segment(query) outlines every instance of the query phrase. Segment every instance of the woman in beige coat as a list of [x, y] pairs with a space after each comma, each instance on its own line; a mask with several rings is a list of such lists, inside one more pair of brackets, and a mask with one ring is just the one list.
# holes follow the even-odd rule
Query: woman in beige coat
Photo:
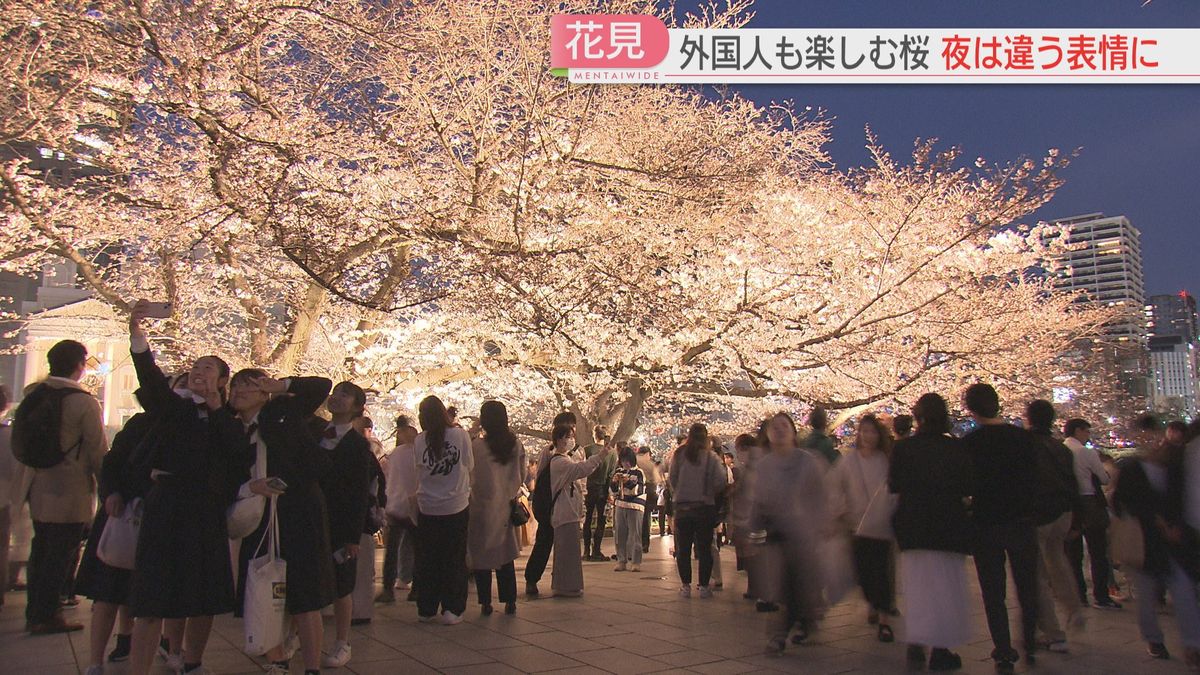
[[580, 543], [584, 487], [582, 483], [612, 450], [609, 446], [585, 460], [575, 461], [566, 455], [575, 447], [574, 427], [556, 426], [552, 434], [554, 455], [549, 460], [551, 488], [554, 501], [551, 523], [554, 529], [554, 560], [552, 586], [555, 596], [568, 597], [580, 597], [583, 591], [583, 579]]
[[511, 502], [518, 497], [525, 478], [526, 464], [525, 450], [508, 425], [506, 406], [497, 401], [487, 401], [481, 406], [480, 421], [484, 436], [473, 440], [472, 454], [476, 459], [472, 477], [468, 532], [468, 553], [474, 573], [479, 600], [484, 616], [492, 613], [491, 597], [492, 571], [496, 574], [499, 600], [505, 604], [505, 614], [514, 614], [516, 610], [516, 582], [514, 562], [519, 553], [518, 530], [511, 522]]

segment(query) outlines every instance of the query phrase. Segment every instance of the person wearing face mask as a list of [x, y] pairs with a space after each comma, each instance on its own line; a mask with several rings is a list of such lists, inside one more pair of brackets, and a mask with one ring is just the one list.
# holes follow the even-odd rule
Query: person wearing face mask
[[[127, 465], [124, 482], [132, 494], [144, 494], [143, 513], [127, 605], [135, 621], [131, 642], [130, 673], [144, 675], [149, 671], [165, 619], [187, 619], [183, 643], [183, 672], [199, 671], [214, 616], [234, 610], [234, 591], [225, 513], [235, 496], [248, 455], [242, 427], [224, 404], [230, 368], [219, 356], [205, 356], [192, 363], [184, 390], [174, 389], [155, 361], [142, 325], [149, 306], [142, 300], [135, 305], [130, 316], [131, 355], [140, 386], [135, 395], [147, 413], [160, 422], [134, 452]], [[119, 515], [124, 505], [114, 505], [113, 515]]]

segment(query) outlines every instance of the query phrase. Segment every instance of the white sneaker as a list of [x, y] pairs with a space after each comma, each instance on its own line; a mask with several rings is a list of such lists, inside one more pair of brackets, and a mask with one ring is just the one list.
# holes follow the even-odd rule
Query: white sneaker
[[338, 641], [335, 645], [334, 650], [322, 658], [322, 667], [329, 668], [340, 668], [344, 666], [350, 661], [352, 652], [351, 647], [347, 642]]
[[286, 666], [273, 663], [269, 663], [265, 675], [289, 675], [289, 668]]
[[462, 622], [462, 616], [447, 610], [443, 612], [441, 619], [444, 625], [455, 625]]
[[424, 616], [422, 615], [418, 615], [418, 621], [421, 623], [434, 623], [439, 621], [439, 616], [435, 614], [435, 615]]
[[290, 662], [294, 655], [300, 648], [300, 640], [297, 633], [290, 633], [282, 645], [283, 655], [283, 659]]
[[690, 585], [685, 585], [680, 586], [679, 595], [682, 598], [691, 598], [691, 590]]
[[636, 564], [634, 564], [630, 566], [629, 570], [632, 572], [640, 572], [641, 570], [640, 565]]
[[713, 597], [713, 592], [709, 586], [699, 586], [699, 592], [700, 598], [705, 599]]
[[627, 570], [627, 564], [624, 562], [618, 562], [613, 571], [620, 572]]

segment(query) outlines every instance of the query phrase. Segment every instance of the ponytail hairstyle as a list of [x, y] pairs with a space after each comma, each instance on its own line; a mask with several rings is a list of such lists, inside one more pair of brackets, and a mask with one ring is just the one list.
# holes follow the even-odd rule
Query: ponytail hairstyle
[[501, 465], [506, 465], [515, 458], [516, 437], [509, 427], [508, 415], [505, 405], [499, 401], [491, 400], [483, 403], [480, 412], [480, 424], [486, 435], [484, 439], [493, 458]]
[[422, 430], [426, 435], [426, 453], [436, 462], [441, 460], [444, 456], [446, 431], [449, 425], [449, 419], [446, 407], [438, 397], [430, 395], [421, 401], [418, 410], [418, 417]]
[[707, 445], [708, 445], [709, 435], [707, 427], [701, 423], [695, 423], [690, 428], [683, 446], [686, 459], [693, 464], [697, 464], [701, 461], [702, 454], [708, 450]]

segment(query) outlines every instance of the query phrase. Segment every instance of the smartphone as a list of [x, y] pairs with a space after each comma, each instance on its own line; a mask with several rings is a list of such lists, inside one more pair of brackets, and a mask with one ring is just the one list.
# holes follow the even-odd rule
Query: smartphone
[[333, 553], [333, 558], [336, 564], [340, 564], [344, 563], [348, 558], [348, 554], [346, 548], [342, 547]]
[[287, 485], [285, 481], [277, 477], [269, 477], [266, 482], [267, 486], [273, 489], [281, 492], [286, 491]]
[[148, 302], [146, 305], [145, 316], [148, 318], [166, 319], [172, 317], [172, 304], [169, 302]]

